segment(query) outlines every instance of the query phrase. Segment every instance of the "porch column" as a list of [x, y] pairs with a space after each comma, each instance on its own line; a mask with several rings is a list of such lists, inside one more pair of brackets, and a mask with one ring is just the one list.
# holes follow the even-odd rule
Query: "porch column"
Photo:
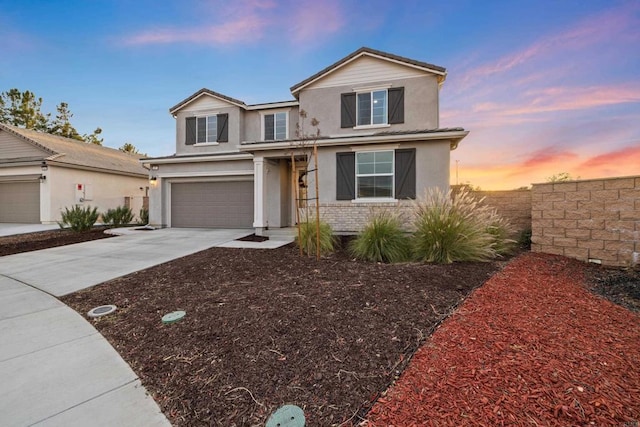
[[253, 158], [254, 166], [254, 219], [253, 226], [256, 230], [256, 234], [260, 235], [267, 226], [266, 219], [266, 209], [264, 201], [265, 189], [266, 191], [264, 159], [265, 158], [256, 156]]

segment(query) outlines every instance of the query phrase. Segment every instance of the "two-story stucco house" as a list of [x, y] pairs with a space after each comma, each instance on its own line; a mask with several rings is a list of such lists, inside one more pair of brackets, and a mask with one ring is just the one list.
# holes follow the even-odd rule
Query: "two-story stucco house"
[[[176, 155], [141, 160], [150, 167], [150, 224], [164, 227], [200, 227], [255, 228], [258, 234], [269, 228], [295, 226], [296, 194], [300, 193], [298, 172], [303, 162], [292, 168], [292, 149], [300, 143], [295, 131], [303, 109], [307, 114], [305, 134], [314, 131], [309, 125], [310, 117], [319, 120], [320, 136], [317, 140], [321, 216], [339, 232], [357, 231], [364, 225], [372, 207], [404, 208], [427, 188], [435, 186], [447, 189], [449, 185], [450, 153], [468, 133], [461, 128], [439, 129], [439, 90], [446, 77], [446, 70], [438, 66], [367, 48], [362, 48], [290, 88], [294, 99], [287, 101], [252, 105], [207, 89], [202, 89], [169, 110], [176, 120]], [[313, 173], [303, 185], [314, 188]]]

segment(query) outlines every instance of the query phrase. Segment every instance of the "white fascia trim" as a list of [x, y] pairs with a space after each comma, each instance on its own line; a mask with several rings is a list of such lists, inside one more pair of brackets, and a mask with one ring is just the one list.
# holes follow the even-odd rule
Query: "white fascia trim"
[[190, 156], [183, 156], [171, 158], [157, 159], [152, 158], [148, 159], [142, 159], [139, 161], [143, 164], [162, 164], [185, 163], [213, 162], [217, 161], [240, 160], [249, 160], [253, 159], [253, 155], [246, 153], [237, 153], [239, 154], [220, 156], [221, 155], [201, 156], [194, 157]]
[[[457, 132], [421, 133], [414, 134], [394, 135], [385, 135], [361, 137], [349, 137], [326, 139], [321, 139], [316, 142], [319, 147], [328, 146], [368, 144], [380, 142], [405, 142], [423, 140], [462, 140], [470, 131], [459, 131]], [[298, 148], [297, 141], [289, 141], [285, 142], [276, 142], [260, 144], [258, 143], [242, 145], [238, 148], [242, 151], [272, 150]], [[453, 141], [452, 146], [457, 146], [457, 142]]]
[[237, 175], [253, 175], [255, 170], [251, 169], [251, 170], [224, 171], [213, 171], [190, 172], [186, 173], [182, 172], [164, 173], [158, 173], [157, 177], [162, 179], [179, 178], [204, 177], [236, 176]]
[[188, 102], [177, 108], [172, 110], [171, 109], [169, 114], [174, 115], [179, 111], [183, 109], [190, 104], [194, 102], [204, 96], [208, 96], [229, 104], [243, 109], [247, 107], [244, 105], [235, 103], [228, 100], [211, 94], [206, 92], [204, 92], [192, 99]]
[[290, 107], [299, 106], [299, 101], [286, 101], [284, 102], [271, 103], [263, 104], [257, 104], [248, 106], [244, 109], [249, 110], [265, 110], [283, 108]]
[[367, 147], [362, 147], [358, 146], [354, 147], [350, 147], [352, 152], [358, 152], [385, 151], [389, 151], [394, 150], [400, 148], [400, 144], [383, 144], [379, 145], [375, 145], [377, 146], [375, 148]]
[[356, 56], [323, 74], [319, 76], [315, 79], [296, 89], [293, 93], [295, 97], [295, 94], [301, 91], [308, 86], [313, 84], [319, 80], [334, 72], [356, 60], [364, 56], [368, 56], [383, 60], [401, 65], [419, 70], [428, 72], [436, 74], [442, 77], [442, 83], [446, 77], [446, 72], [442, 72], [434, 69], [423, 67], [408, 63], [396, 60], [386, 57], [377, 55], [367, 52], [363, 52]]

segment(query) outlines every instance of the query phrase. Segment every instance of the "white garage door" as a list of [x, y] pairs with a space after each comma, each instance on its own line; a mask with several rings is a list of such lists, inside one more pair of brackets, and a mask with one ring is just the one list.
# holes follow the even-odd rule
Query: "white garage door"
[[252, 228], [254, 214], [253, 203], [254, 186], [253, 181], [223, 181], [219, 182], [205, 182], [171, 183], [171, 227], [231, 228]]
[[0, 223], [40, 223], [40, 182], [0, 182]]

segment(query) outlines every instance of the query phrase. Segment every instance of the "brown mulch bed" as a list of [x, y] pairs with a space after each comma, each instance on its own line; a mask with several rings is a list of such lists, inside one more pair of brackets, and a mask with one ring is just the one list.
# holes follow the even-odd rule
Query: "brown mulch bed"
[[606, 276], [612, 272], [596, 271], [580, 262], [557, 256], [528, 253], [520, 256], [473, 294], [452, 317], [445, 322], [416, 354], [398, 381], [376, 404], [368, 416], [367, 426], [403, 426], [414, 425], [437, 426], [482, 425], [609, 426], [637, 426], [640, 418], [640, 316], [590, 293], [584, 285], [591, 286], [598, 273]]
[[85, 232], [75, 232], [69, 229], [64, 229], [7, 236], [0, 237], [0, 256], [3, 256], [49, 248], [105, 238], [114, 237], [113, 235], [103, 233], [107, 229], [103, 227], [98, 227]]
[[[284, 404], [296, 404], [304, 409], [308, 426], [327, 426], [360, 421], [378, 397], [399, 374], [416, 349], [438, 324], [471, 292], [502, 266], [498, 263], [460, 263], [444, 266], [419, 264], [387, 265], [352, 261], [342, 252], [318, 261], [300, 256], [292, 245], [273, 250], [214, 248], [146, 270], [64, 297], [63, 301], [83, 314], [96, 305], [114, 304], [119, 307], [117, 313], [97, 320], [93, 323], [132, 367], [172, 423], [177, 426], [216, 425], [233, 426], [264, 425], [268, 415]], [[186, 310], [184, 320], [168, 325], [161, 324], [161, 316], [176, 310]]]

